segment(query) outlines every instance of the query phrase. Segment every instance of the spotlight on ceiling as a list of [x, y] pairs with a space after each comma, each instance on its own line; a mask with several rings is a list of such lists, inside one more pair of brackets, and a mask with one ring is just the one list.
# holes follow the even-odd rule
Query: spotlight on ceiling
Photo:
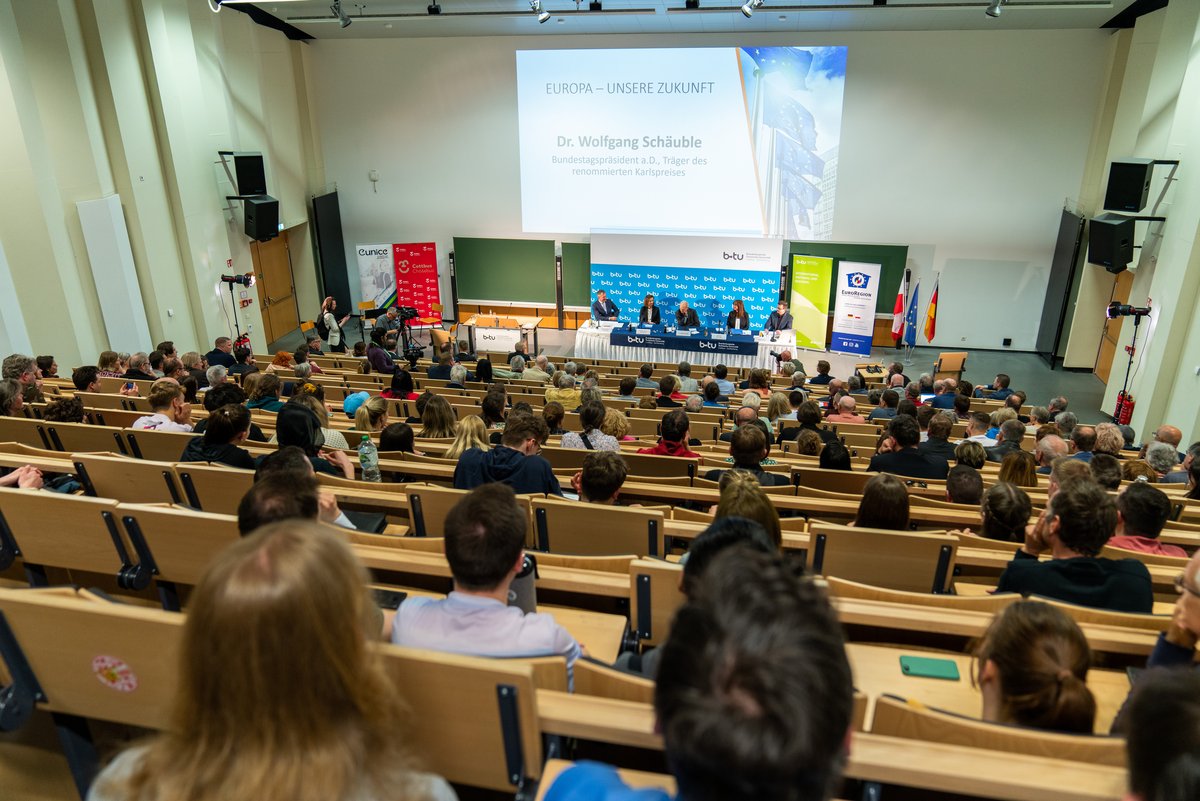
[[698, 10], [700, 7], [700, 0], [685, 0], [685, 8], [689, 10]]
[[427, 13], [430, 15], [440, 15], [442, 10], [440, 5], [435, 2], [427, 7]]
[[1007, 0], [992, 0], [985, 10], [985, 14], [989, 17], [996, 18], [1000, 17], [1003, 5]]
[[342, 0], [335, 0], [330, 7], [330, 11], [334, 16], [338, 18], [340, 27], [345, 28], [349, 26], [352, 21], [343, 8]]
[[536, 14], [539, 23], [545, 23], [550, 19], [551, 15], [550, 13], [542, 8], [541, 0], [530, 0], [530, 7], [532, 12]]
[[754, 11], [764, 5], [764, 0], [747, 0], [741, 7], [741, 13], [748, 18], [752, 17]]
[[602, 2], [599, 0], [592, 0], [589, 3], [589, 11], [596, 12], [602, 11]]

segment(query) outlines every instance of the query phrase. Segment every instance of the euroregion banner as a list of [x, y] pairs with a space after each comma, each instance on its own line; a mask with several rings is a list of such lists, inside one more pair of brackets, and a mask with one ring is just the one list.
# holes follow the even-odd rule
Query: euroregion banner
[[835, 308], [830, 351], [860, 356], [869, 356], [871, 349], [878, 287], [882, 265], [843, 261], [839, 263], [835, 297]]
[[829, 309], [829, 298], [833, 267], [833, 259], [829, 258], [793, 254], [790, 300], [790, 311], [792, 315], [797, 348], [825, 351], [827, 342], [826, 337]]

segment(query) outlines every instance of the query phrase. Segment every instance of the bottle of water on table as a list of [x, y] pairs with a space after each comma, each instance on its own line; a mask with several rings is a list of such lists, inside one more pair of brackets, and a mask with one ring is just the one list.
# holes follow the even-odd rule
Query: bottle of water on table
[[379, 467], [379, 461], [378, 450], [371, 440], [369, 436], [364, 434], [358, 451], [362, 472], [362, 480], [376, 482], [381, 482], [381, 473]]

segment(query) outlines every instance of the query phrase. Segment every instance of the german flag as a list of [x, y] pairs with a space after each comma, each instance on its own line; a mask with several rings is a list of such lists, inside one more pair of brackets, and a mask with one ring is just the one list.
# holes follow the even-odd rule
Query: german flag
[[935, 280], [935, 284], [927, 310], [924, 328], [924, 333], [927, 341], [931, 343], [936, 333], [936, 319], [938, 300], [938, 284], [940, 280], [940, 274]]

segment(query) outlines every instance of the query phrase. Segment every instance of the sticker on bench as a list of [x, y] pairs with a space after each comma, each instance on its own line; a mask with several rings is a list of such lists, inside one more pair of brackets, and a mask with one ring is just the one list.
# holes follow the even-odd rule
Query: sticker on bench
[[137, 689], [139, 683], [137, 676], [125, 662], [112, 656], [101, 655], [95, 657], [92, 661], [92, 671], [99, 681], [105, 686], [120, 692], [132, 692]]

